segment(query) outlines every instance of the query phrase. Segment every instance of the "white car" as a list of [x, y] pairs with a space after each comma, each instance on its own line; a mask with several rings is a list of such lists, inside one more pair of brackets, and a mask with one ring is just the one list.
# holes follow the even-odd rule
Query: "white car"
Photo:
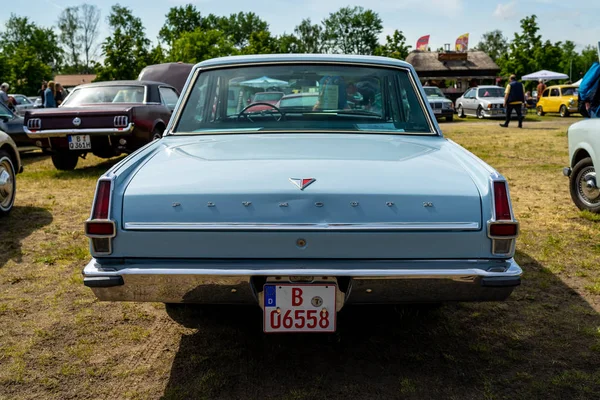
[[576, 206], [580, 209], [596, 213], [600, 213], [600, 189], [598, 186], [596, 177], [595, 166], [600, 164], [600, 119], [586, 119], [570, 126], [568, 130], [569, 158], [570, 162], [568, 167], [563, 168], [564, 175], [570, 177], [569, 184], [571, 197]]
[[7, 214], [11, 211], [16, 195], [16, 174], [22, 172], [22, 167], [19, 152], [15, 143], [5, 132], [0, 131], [0, 216]]
[[10, 94], [7, 96], [12, 97], [16, 100], [16, 113], [19, 115], [24, 115], [26, 110], [33, 109], [34, 107], [34, 102], [31, 101], [27, 96], [20, 94]]

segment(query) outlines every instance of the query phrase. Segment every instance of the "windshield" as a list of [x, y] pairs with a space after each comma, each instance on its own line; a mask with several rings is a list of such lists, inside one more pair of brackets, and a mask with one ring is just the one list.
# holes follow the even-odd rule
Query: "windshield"
[[[432, 134], [432, 129], [406, 70], [399, 69], [321, 64], [282, 64], [276, 65], [214, 69], [200, 73], [192, 87], [179, 118], [174, 127], [174, 133], [196, 134], [253, 131], [342, 131]], [[281, 96], [275, 102], [271, 97]]]
[[444, 94], [443, 93], [440, 88], [434, 87], [426, 87], [424, 89], [427, 96], [430, 97], [445, 98]]
[[567, 87], [561, 89], [563, 97], [564, 96], [577, 96], [578, 92], [576, 87]]
[[76, 89], [70, 94], [62, 105], [63, 106], [77, 106], [85, 104], [110, 103], [144, 103], [144, 86], [90, 86], [92, 87], [87, 87]]
[[478, 97], [482, 98], [495, 97], [504, 97], [504, 89], [500, 88], [482, 88], [478, 89]]

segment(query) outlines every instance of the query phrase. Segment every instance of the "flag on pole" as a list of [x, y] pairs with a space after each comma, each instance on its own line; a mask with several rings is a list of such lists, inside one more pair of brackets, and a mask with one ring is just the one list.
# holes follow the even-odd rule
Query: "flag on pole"
[[468, 44], [469, 32], [458, 37], [456, 41], [455, 47], [456, 51], [463, 52], [467, 51], [468, 49]]
[[430, 35], [426, 35], [421, 37], [417, 40], [416, 49], [422, 51], [427, 51], [428, 49], [428, 47]]

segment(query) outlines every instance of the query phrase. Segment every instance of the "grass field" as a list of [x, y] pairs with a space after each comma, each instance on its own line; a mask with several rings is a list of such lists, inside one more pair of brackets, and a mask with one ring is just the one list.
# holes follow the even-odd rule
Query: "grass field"
[[560, 171], [567, 163], [566, 128], [577, 119], [544, 118], [526, 122], [524, 129], [503, 129], [495, 122], [441, 124], [446, 135], [487, 161], [509, 179], [515, 212], [522, 226], [516, 258], [524, 270], [523, 284], [504, 303], [454, 304], [429, 312], [409, 307], [357, 307], [341, 310], [336, 335], [263, 336], [258, 309], [226, 309], [192, 329], [176, 324], [166, 314], [163, 304], [100, 303], [82, 283], [81, 269], [90, 257], [82, 226], [89, 213], [96, 178], [116, 161], [88, 157], [75, 172], [55, 172], [48, 157], [33, 153], [24, 157], [25, 172], [18, 176], [17, 204], [9, 218], [0, 218], [0, 399], [152, 399], [209, 398], [238, 399], [363, 399], [367, 398], [448, 399], [587, 399], [600, 397], [600, 217], [578, 212], [569, 198], [567, 180]]

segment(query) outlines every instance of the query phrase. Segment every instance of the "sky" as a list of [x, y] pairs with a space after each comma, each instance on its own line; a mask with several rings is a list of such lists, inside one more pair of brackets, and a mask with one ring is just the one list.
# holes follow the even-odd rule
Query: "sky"
[[[101, 11], [100, 43], [109, 33], [105, 18], [110, 14], [110, 7], [116, 3], [129, 8], [142, 20], [148, 38], [156, 44], [158, 31], [164, 23], [165, 15], [171, 7], [193, 3], [203, 16], [212, 13], [218, 15], [227, 15], [241, 11], [248, 12], [253, 11], [268, 23], [272, 34], [291, 33], [303, 18], [311, 18], [313, 23], [320, 22], [330, 14], [342, 7], [356, 5], [371, 9], [378, 13], [383, 22], [382, 41], [396, 29], [403, 31], [409, 44], [414, 47], [419, 36], [430, 34], [430, 48], [435, 49], [449, 43], [453, 45], [459, 35], [469, 32], [469, 47], [475, 46], [484, 32], [499, 29], [511, 40], [520, 29], [519, 20], [536, 13], [542, 38], [553, 42], [569, 40], [575, 42], [579, 50], [589, 44], [596, 44], [600, 39], [600, 0], [579, 0], [575, 2], [555, 0], [374, 0], [357, 2], [350, 0], [93, 0], [87, 0], [91, 4], [97, 5]], [[13, 1], [3, 0], [0, 30], [12, 13], [28, 17], [37, 24], [47, 27], [55, 26], [62, 8], [83, 4], [86, 0], [39, 0]]]

